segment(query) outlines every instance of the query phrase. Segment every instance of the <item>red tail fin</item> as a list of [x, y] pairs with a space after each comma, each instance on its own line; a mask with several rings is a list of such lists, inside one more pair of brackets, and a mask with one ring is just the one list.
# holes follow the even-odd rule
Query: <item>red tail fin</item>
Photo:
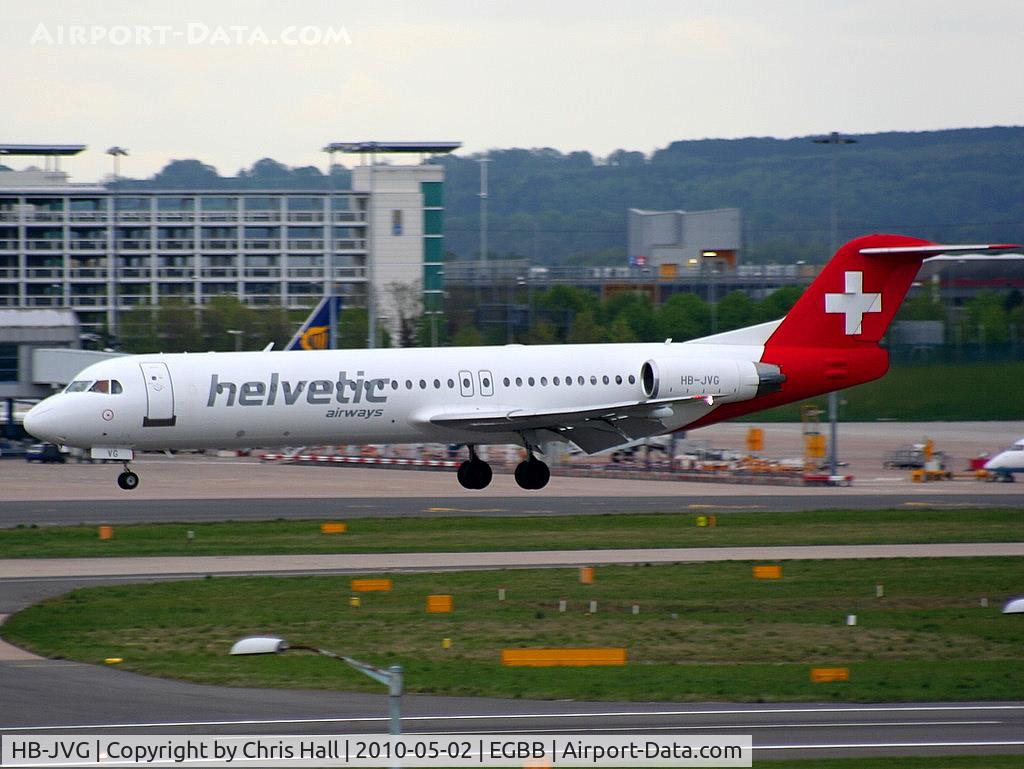
[[697, 427], [871, 381], [883, 375], [888, 367], [888, 352], [877, 345], [898, 310], [924, 259], [940, 254], [1002, 251], [1020, 247], [1005, 245], [937, 245], [924, 240], [898, 235], [869, 235], [843, 245], [766, 341], [761, 362], [777, 365], [785, 379], [779, 390], [748, 401], [726, 404], [689, 426]]
[[899, 308], [924, 259], [943, 253], [998, 251], [1013, 247], [989, 245], [937, 245], [921, 239], [897, 235], [870, 235], [853, 240], [841, 247], [767, 341], [762, 361], [779, 365], [787, 380], [781, 392], [773, 395], [781, 404], [870, 381], [883, 375], [888, 367], [888, 353], [877, 345]]
[[895, 235], [872, 235], [856, 239], [842, 246], [791, 310], [768, 342], [768, 347], [856, 348], [868, 344], [874, 345], [881, 339], [902, 302], [924, 259], [936, 253], [927, 249], [934, 244], [920, 239]]

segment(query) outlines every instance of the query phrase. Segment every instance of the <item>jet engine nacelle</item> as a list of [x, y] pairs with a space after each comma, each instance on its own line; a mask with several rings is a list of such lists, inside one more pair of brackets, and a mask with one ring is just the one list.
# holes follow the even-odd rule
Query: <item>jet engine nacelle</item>
[[680, 358], [649, 359], [641, 367], [640, 380], [643, 394], [647, 398], [676, 398], [712, 396], [717, 400], [740, 401], [779, 390], [785, 379], [778, 366], [759, 362], [722, 359]]

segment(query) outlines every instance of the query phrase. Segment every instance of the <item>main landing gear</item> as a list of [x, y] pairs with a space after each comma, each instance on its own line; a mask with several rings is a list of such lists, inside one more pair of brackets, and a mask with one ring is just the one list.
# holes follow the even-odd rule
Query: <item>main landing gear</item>
[[473, 446], [468, 446], [470, 459], [463, 462], [459, 467], [457, 473], [458, 481], [464, 488], [477, 490], [485, 488], [491, 483], [493, 473], [489, 464], [478, 457]]
[[531, 452], [528, 458], [516, 466], [515, 473], [515, 480], [522, 489], [537, 490], [544, 488], [548, 483], [550, 478], [550, 471], [546, 463], [536, 458]]
[[137, 488], [140, 482], [139, 476], [134, 472], [129, 469], [127, 461], [124, 464], [124, 471], [118, 475], [117, 482], [118, 486], [123, 490], [131, 491]]

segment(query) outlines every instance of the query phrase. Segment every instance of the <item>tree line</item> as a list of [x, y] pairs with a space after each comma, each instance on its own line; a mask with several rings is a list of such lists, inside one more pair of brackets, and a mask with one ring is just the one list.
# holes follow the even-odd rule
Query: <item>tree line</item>
[[[732, 291], [712, 304], [689, 292], [676, 293], [656, 306], [645, 293], [625, 292], [603, 299], [590, 290], [570, 286], [556, 286], [547, 290], [513, 297], [516, 314], [513, 323], [483, 318], [467, 291], [462, 289], [450, 291], [443, 312], [436, 315], [426, 314], [407, 303], [393, 330], [383, 326], [378, 329], [378, 345], [387, 347], [502, 345], [510, 341], [527, 344], [598, 343], [684, 341], [784, 317], [803, 291], [798, 287], [784, 287], [757, 301], [742, 291]], [[159, 307], [139, 307], [121, 315], [119, 348], [130, 353], [161, 352], [257, 350], [272, 342], [278, 350], [287, 343], [309, 312], [278, 307], [252, 308], [232, 296], [220, 296], [199, 309], [178, 298], [165, 299]], [[1024, 296], [1016, 289], [1006, 292], [983, 291], [955, 310], [927, 293], [905, 301], [896, 320], [938, 320], [946, 322], [946, 341], [948, 345], [1017, 346], [1024, 338]], [[358, 349], [366, 346], [369, 317], [363, 308], [343, 308], [339, 318], [338, 348]]]

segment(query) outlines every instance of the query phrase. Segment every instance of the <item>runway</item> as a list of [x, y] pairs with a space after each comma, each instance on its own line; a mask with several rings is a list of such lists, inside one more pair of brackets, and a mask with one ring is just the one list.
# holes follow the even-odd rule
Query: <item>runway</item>
[[698, 513], [761, 512], [842, 509], [865, 509], [931, 507], [1024, 507], [1024, 493], [1009, 491], [996, 495], [982, 493], [936, 494], [906, 493], [881, 496], [852, 489], [819, 489], [813, 494], [790, 494], [781, 488], [766, 492], [761, 487], [735, 487], [731, 496], [692, 494], [683, 489], [675, 496], [622, 496], [478, 497], [468, 496], [432, 498], [378, 496], [372, 497], [181, 499], [132, 499], [61, 501], [6, 501], [0, 510], [0, 528], [27, 525], [117, 524], [171, 522], [258, 521], [281, 519], [302, 519], [400, 517], [525, 516], [567, 516], [585, 514], [640, 513]]

